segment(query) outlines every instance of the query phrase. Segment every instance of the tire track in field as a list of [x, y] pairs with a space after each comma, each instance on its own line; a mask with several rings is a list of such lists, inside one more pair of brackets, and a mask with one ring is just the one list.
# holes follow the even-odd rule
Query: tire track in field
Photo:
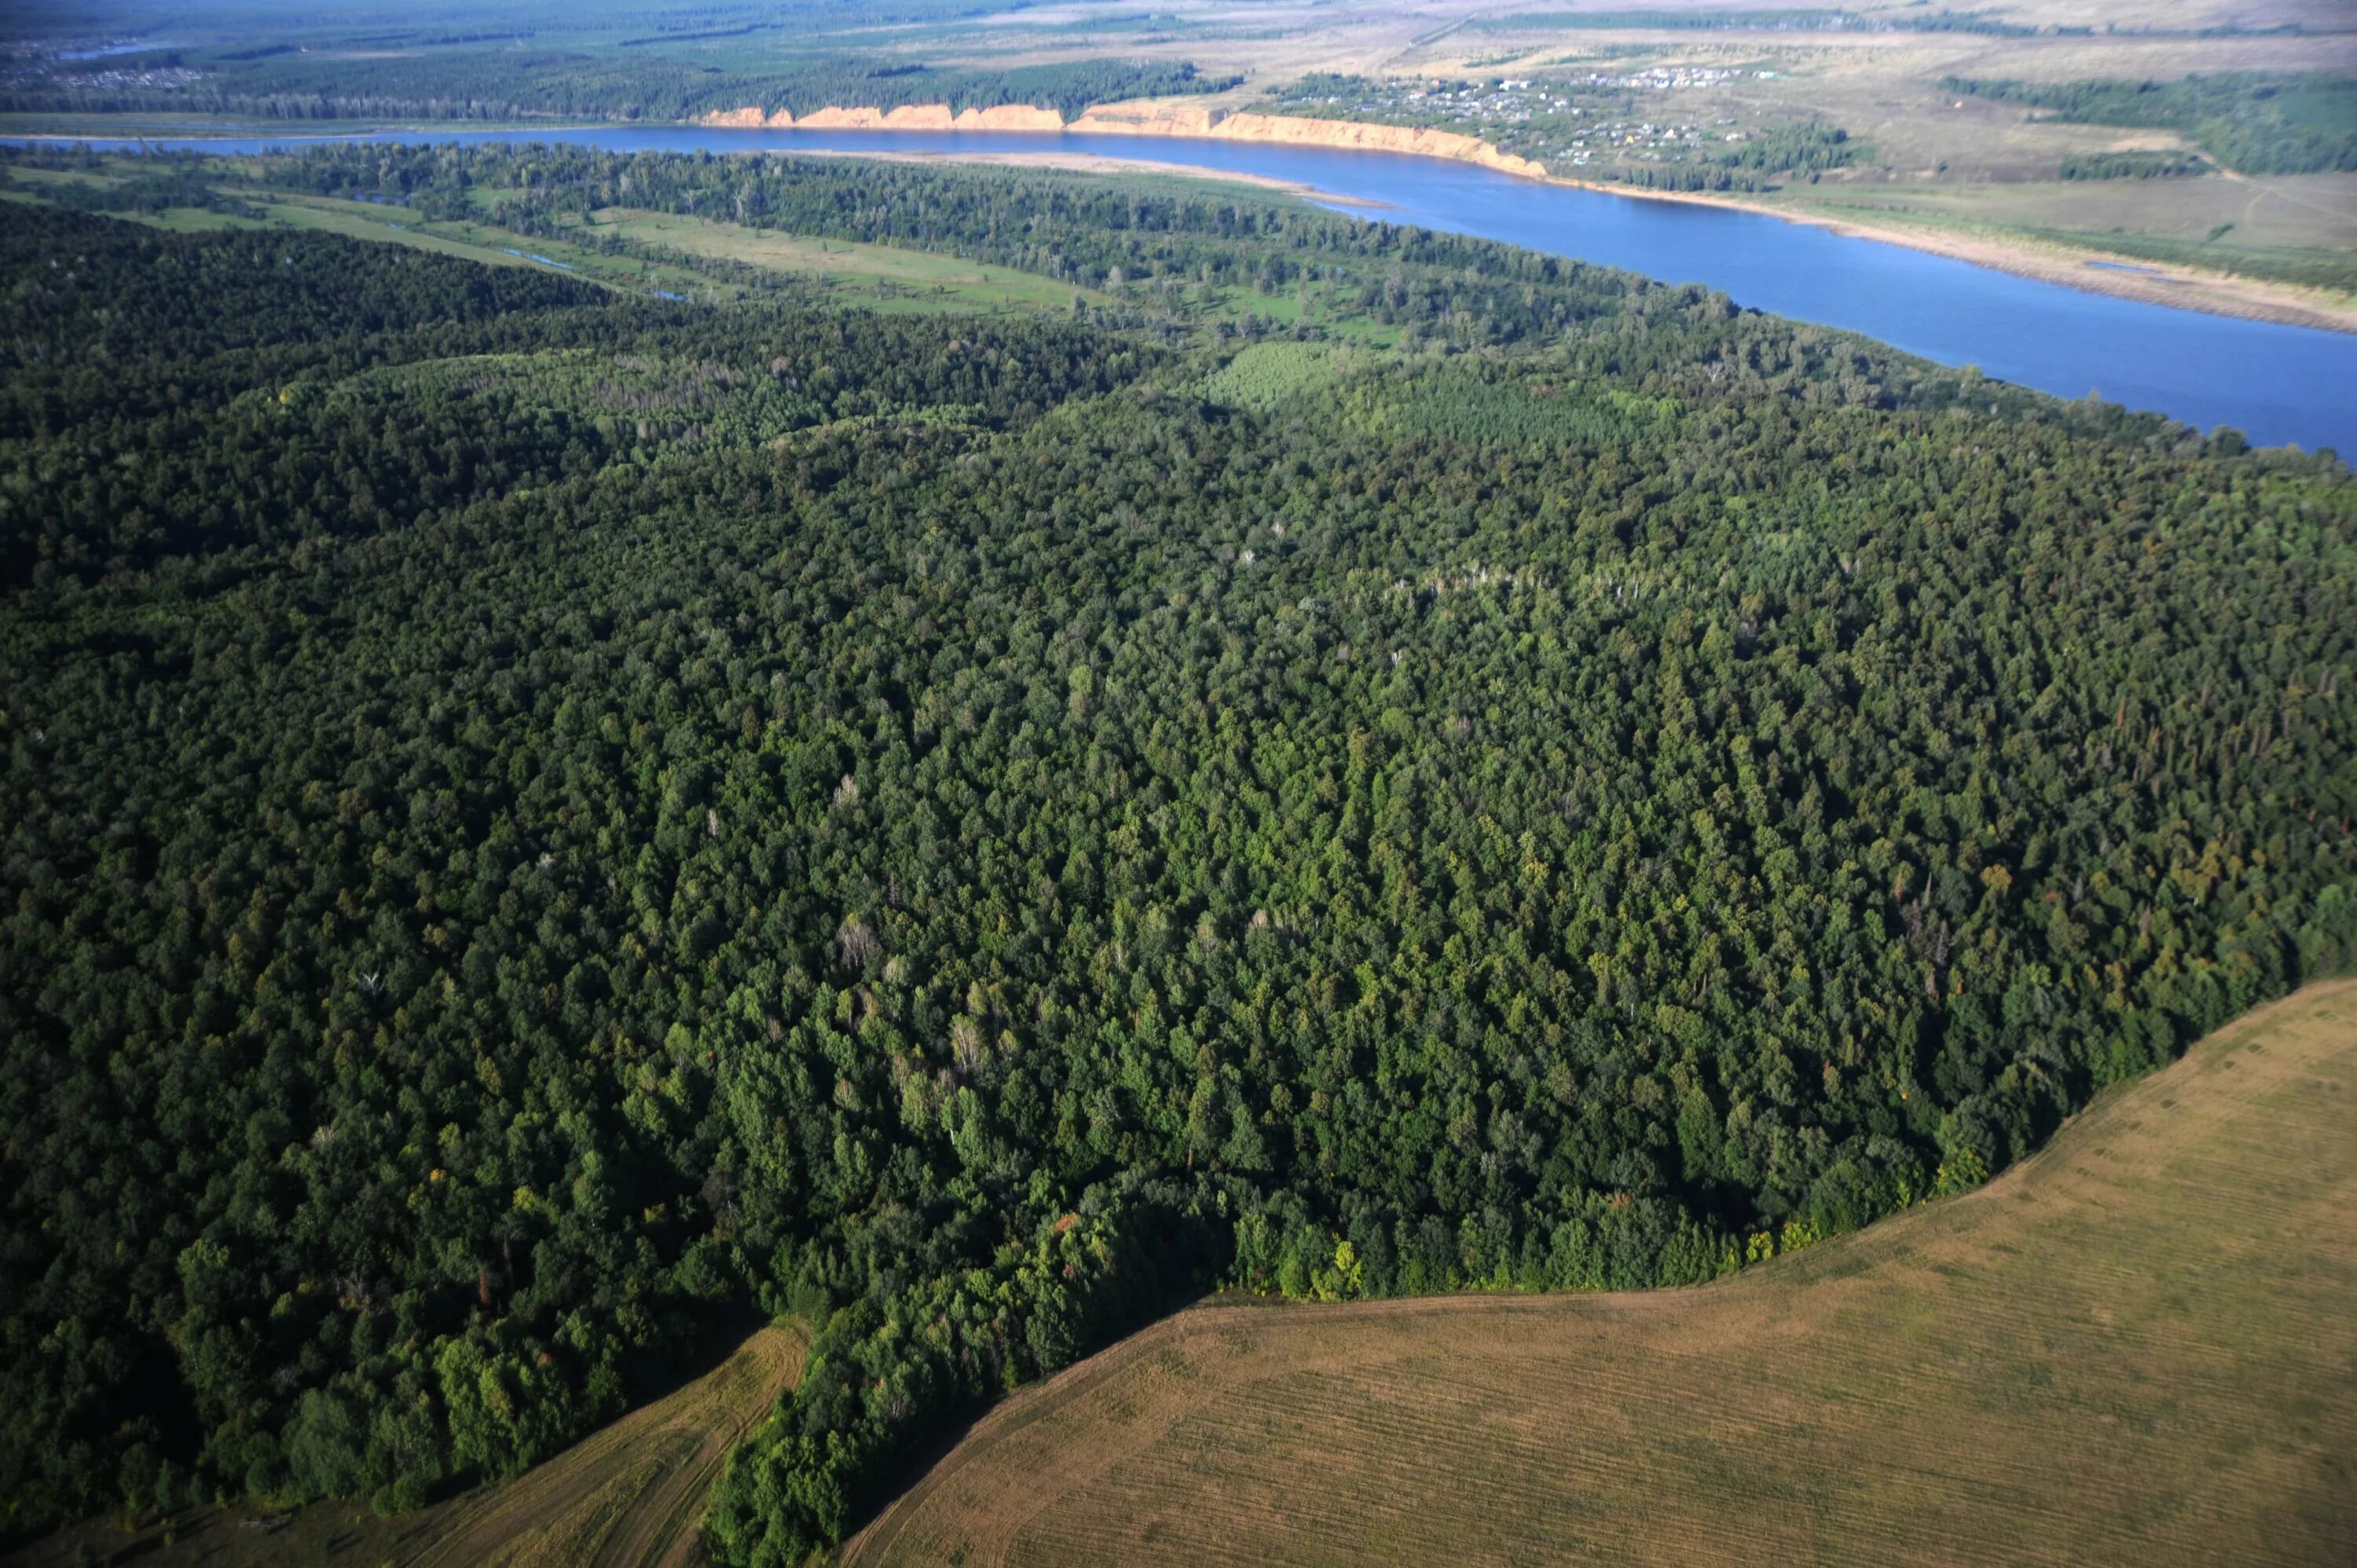
[[705, 1499], [728, 1452], [773, 1409], [779, 1395], [800, 1377], [808, 1346], [808, 1334], [798, 1326], [772, 1326], [754, 1334], [719, 1369], [618, 1420], [457, 1514], [433, 1541], [406, 1561], [409, 1568], [680, 1568], [691, 1556]]

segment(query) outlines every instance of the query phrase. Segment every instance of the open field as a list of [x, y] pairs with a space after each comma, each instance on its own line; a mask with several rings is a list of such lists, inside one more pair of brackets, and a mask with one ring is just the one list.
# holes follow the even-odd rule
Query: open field
[[[115, 215], [129, 220], [176, 232], [195, 232], [211, 230], [254, 227], [229, 214], [194, 208], [178, 208], [157, 213], [127, 213]], [[0, 189], [0, 201], [26, 205], [42, 205], [43, 198], [36, 192], [20, 189]]]
[[[676, 252], [703, 260], [737, 263], [815, 282], [836, 302], [879, 309], [1065, 310], [1076, 297], [1099, 306], [1117, 303], [1111, 295], [996, 264], [986, 265], [946, 253], [804, 236], [675, 214], [617, 208], [595, 213], [596, 226], [642, 251]], [[1233, 319], [1253, 314], [1288, 328], [1304, 314], [1301, 297], [1232, 285], [1197, 289], [1197, 302], [1211, 317]], [[1366, 315], [1351, 312], [1320, 317], [1319, 324], [1335, 336], [1353, 342], [1382, 346], [1397, 342], [1398, 331]], [[1197, 177], [1111, 159], [1095, 159], [1106, 166], [1087, 171], [1134, 181], [1143, 188]], [[1049, 153], [1034, 161], [1026, 155], [985, 155], [970, 161], [1029, 163], [1032, 166], [1066, 166]]]
[[[2288, 251], [2319, 251], [2357, 257], [2357, 174], [2253, 177], [2215, 175], [2172, 180], [2124, 180], [1910, 187], [1825, 186], [1776, 193], [1771, 204], [1874, 220], [1902, 220], [1967, 224], [2013, 221], [2039, 229], [2171, 238], [2199, 244], [2221, 226], [2232, 226], [2215, 242], [2229, 251], [2244, 246]], [[2156, 203], [2151, 187], [2169, 186], [2168, 203]]]
[[1796, 187], [1749, 200], [1753, 209], [1910, 244], [2028, 275], [2158, 303], [2357, 331], [2357, 176], [2331, 174], [1974, 186], [1950, 184]]
[[1435, 1562], [2314, 1563], [2357, 1558], [2357, 981], [2317, 984], [2202, 1041], [2179, 1064], [2098, 1103], [2037, 1156], [1985, 1187], [1695, 1291], [1581, 1297], [1464, 1297], [1316, 1307], [1222, 1302], [1189, 1309], [1004, 1404], [851, 1548], [851, 1563], [980, 1564]]
[[716, 1369], [609, 1424], [507, 1486], [483, 1487], [411, 1515], [381, 1520], [358, 1500], [314, 1505], [265, 1531], [245, 1522], [257, 1512], [250, 1506], [163, 1520], [135, 1535], [101, 1524], [64, 1532], [7, 1559], [10, 1568], [44, 1568], [75, 1563], [81, 1547], [97, 1560], [246, 1568], [330, 1562], [415, 1568], [676, 1568], [695, 1560], [694, 1543], [708, 1493], [726, 1454], [802, 1372], [808, 1333], [799, 1325], [780, 1325], [759, 1330]]
[[[2194, 36], [2219, 20], [2199, 5], [2168, 4], [2098, 22], [2095, 35], [2003, 37], [1961, 32], [1562, 27], [1543, 9], [1491, 18], [1401, 51], [1375, 72], [1475, 79], [1567, 68], [1617, 72], [1657, 66], [1734, 70], [1734, 79], [1643, 97], [1644, 114], [1674, 124], [1760, 126], [1813, 122], [1844, 129], [1861, 150], [1856, 162], [1810, 182], [1790, 179], [1772, 196], [1719, 198], [1785, 215], [1838, 219], [1861, 231], [2026, 274], [2158, 303], [2345, 328], [2357, 324], [2347, 260], [2357, 253], [2357, 217], [2344, 175], [2060, 181], [2064, 159], [2116, 152], [2190, 150], [2187, 139], [2168, 131], [2067, 123], [2019, 105], [1960, 97], [1940, 86], [1943, 77], [2060, 82], [2100, 78], [2165, 81], [2194, 73], [2245, 70], [2357, 73], [2357, 37], [2346, 24], [2281, 5], [2234, 21], [2247, 28], [2301, 22], [2310, 35]], [[2088, 20], [2065, 3], [2004, 7], [1997, 19], [2022, 26], [2084, 26]], [[2164, 283], [2083, 268], [2089, 258], [2166, 263], [2174, 275]], [[1711, 5], [1733, 24], [1745, 8]], [[2152, 34], [2104, 33], [2105, 23]]]
[[800, 1376], [808, 1337], [800, 1328], [773, 1326], [761, 1330], [716, 1371], [605, 1428], [511, 1484], [475, 1501], [454, 1504], [441, 1533], [405, 1560], [420, 1568], [558, 1568], [577, 1563], [610, 1568], [673, 1568], [689, 1561], [710, 1488], [728, 1451], [773, 1408], [780, 1392]]
[[1105, 304], [1103, 295], [1005, 266], [985, 265], [949, 254], [804, 236], [672, 214], [614, 207], [595, 214], [596, 227], [638, 247], [672, 251], [704, 259], [735, 262], [770, 271], [803, 274], [845, 303], [955, 306], [961, 308], [1054, 309], [1069, 307], [1075, 295]]

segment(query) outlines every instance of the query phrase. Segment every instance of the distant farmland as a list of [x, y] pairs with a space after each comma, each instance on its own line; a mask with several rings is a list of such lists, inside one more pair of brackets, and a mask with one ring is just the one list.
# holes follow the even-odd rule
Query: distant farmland
[[1932, 1206], [1706, 1288], [1644, 1295], [1456, 1298], [1318, 1307], [1218, 1303], [1184, 1312], [1004, 1405], [848, 1551], [853, 1563], [2357, 1563], [2357, 981], [2316, 985], [2201, 1042], [2181, 1063], [2090, 1110], [2039, 1156], [1970, 1197]]

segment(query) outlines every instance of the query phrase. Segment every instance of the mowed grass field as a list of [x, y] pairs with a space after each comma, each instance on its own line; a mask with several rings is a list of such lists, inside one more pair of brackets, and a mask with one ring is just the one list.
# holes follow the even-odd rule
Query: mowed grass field
[[1557, 1563], [2357, 1563], [2357, 981], [2316, 985], [2201, 1042], [2179, 1064], [2097, 1104], [2037, 1156], [1987, 1186], [1698, 1290], [1589, 1297], [1463, 1297], [1319, 1307], [1222, 1302], [1191, 1308], [1001, 1406], [852, 1546], [854, 1564]]
[[801, 1325], [778, 1325], [758, 1330], [715, 1369], [626, 1415], [509, 1484], [481, 1487], [413, 1514], [382, 1520], [359, 1499], [316, 1505], [273, 1521], [268, 1509], [248, 1505], [156, 1521], [135, 1534], [101, 1523], [62, 1532], [6, 1559], [11, 1568], [40, 1568], [83, 1562], [245, 1568], [328, 1563], [417, 1568], [678, 1568], [701, 1560], [695, 1541], [711, 1487], [729, 1449], [772, 1410], [780, 1392], [801, 1377], [810, 1339]]

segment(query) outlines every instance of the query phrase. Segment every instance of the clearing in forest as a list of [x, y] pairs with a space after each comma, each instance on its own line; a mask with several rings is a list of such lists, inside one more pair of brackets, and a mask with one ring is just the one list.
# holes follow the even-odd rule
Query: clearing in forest
[[1315, 1307], [1221, 1301], [1188, 1310], [1003, 1404], [851, 1547], [852, 1563], [2357, 1563], [2357, 980], [2311, 986], [2198, 1044], [2179, 1064], [2099, 1101], [2036, 1156], [1982, 1188], [1698, 1289], [1638, 1294], [1441, 1298]]
[[1104, 305], [1110, 298], [1099, 292], [995, 263], [985, 263], [940, 252], [813, 236], [637, 209], [610, 208], [595, 214], [594, 229], [638, 246], [708, 261], [736, 262], [764, 270], [805, 274], [851, 303], [919, 308], [1068, 310], [1076, 297]]

